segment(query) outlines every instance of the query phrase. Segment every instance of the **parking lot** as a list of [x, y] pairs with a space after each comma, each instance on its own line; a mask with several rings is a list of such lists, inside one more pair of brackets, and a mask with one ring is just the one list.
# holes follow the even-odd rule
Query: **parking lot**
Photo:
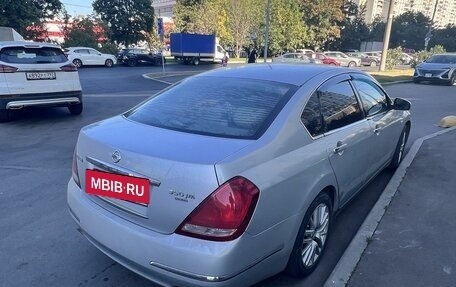
[[[66, 202], [66, 185], [71, 175], [71, 162], [78, 133], [81, 127], [125, 111], [177, 81], [202, 71], [218, 67], [218, 65], [204, 64], [199, 66], [167, 65], [164, 75], [161, 67], [149, 66], [102, 68], [82, 68], [79, 73], [84, 95], [84, 110], [81, 116], [70, 116], [66, 108], [24, 110], [15, 113], [11, 122], [0, 124], [0, 176], [2, 183], [0, 190], [0, 267], [0, 286], [156, 286], [147, 280], [117, 264], [95, 248], [76, 230], [76, 226], [68, 213]], [[390, 171], [384, 171], [352, 202], [350, 207], [339, 214], [333, 235], [328, 243], [328, 248], [319, 267], [312, 275], [302, 281], [280, 274], [255, 286], [322, 286], [342, 254], [392, 175]], [[410, 100], [412, 104], [412, 127], [408, 145], [418, 138], [439, 130], [436, 124], [442, 117], [453, 114], [456, 109], [456, 87], [408, 83], [385, 86], [391, 97], [400, 97]], [[146, 79], [143, 74], [153, 74]]]

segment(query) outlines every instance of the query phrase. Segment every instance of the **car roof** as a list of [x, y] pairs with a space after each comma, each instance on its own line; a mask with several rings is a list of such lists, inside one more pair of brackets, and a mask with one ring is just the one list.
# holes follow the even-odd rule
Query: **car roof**
[[0, 41], [0, 48], [9, 47], [20, 46], [27, 47], [34, 47], [38, 46], [40, 47], [44, 47], [61, 48], [60, 46], [52, 43], [39, 42], [27, 41]]
[[80, 49], [92, 49], [96, 50], [94, 48], [90, 47], [84, 47], [79, 46], [75, 47], [71, 47], [65, 48], [69, 50]]
[[345, 72], [353, 72], [352, 69], [328, 66], [324, 65], [314, 65], [310, 64], [306, 65], [300, 64], [251, 64], [238, 67], [223, 69], [217, 69], [197, 75], [196, 77], [204, 76], [215, 77], [223, 77], [259, 80], [274, 81], [300, 86], [315, 76], [325, 73], [329, 73], [329, 76], [341, 74]]

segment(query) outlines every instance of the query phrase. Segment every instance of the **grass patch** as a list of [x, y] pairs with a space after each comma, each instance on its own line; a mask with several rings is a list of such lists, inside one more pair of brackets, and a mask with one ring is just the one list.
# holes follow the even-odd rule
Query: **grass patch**
[[393, 82], [398, 81], [411, 81], [413, 78], [414, 69], [405, 69], [403, 70], [396, 70], [380, 72], [370, 72], [370, 73], [375, 79], [381, 83]]

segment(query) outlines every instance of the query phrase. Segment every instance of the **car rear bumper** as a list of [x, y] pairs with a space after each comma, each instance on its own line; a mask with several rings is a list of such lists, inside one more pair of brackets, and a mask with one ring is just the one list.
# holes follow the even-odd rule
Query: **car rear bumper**
[[0, 109], [20, 109], [26, 107], [36, 106], [45, 107], [50, 107], [67, 106], [80, 103], [82, 102], [82, 91], [71, 91], [69, 92], [47, 93], [25, 94], [0, 95]]
[[283, 238], [296, 235], [290, 230], [295, 224], [298, 216], [288, 219], [260, 234], [253, 236], [246, 234], [233, 241], [225, 242], [215, 242], [192, 238], [176, 234], [162, 234], [137, 225], [113, 214], [94, 202], [70, 179], [67, 196], [70, 213], [78, 225], [81, 232], [95, 246], [108, 256], [122, 265], [148, 279], [164, 286], [248, 286], [283, 270], [286, 266], [291, 249], [284, 248], [284, 244], [278, 244], [276, 239], [280, 233]]

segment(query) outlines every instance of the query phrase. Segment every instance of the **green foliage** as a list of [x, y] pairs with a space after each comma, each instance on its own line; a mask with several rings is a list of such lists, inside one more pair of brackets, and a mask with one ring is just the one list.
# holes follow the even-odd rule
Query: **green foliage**
[[142, 40], [147, 40], [147, 35], [154, 24], [154, 11], [150, 0], [95, 0], [93, 3], [94, 10], [108, 26], [110, 31], [109, 35], [112, 40], [120, 44], [124, 44], [126, 46], [136, 43]]
[[359, 7], [353, 2], [348, 2], [345, 7], [345, 18], [341, 25], [341, 37], [334, 42], [330, 44], [330, 49], [334, 50], [338, 50], [359, 49], [361, 45], [361, 42], [369, 40], [370, 32], [369, 28], [364, 20], [364, 15], [366, 10], [365, 6]]
[[411, 64], [411, 67], [414, 68], [419, 64], [430, 57], [435, 54], [445, 53], [446, 51], [444, 47], [440, 45], [435, 45], [437, 46], [432, 47], [429, 51], [423, 50], [416, 53], [414, 59]]
[[227, 45], [231, 44], [233, 40], [233, 36], [229, 29], [228, 1], [224, 0], [190, 1], [178, 0], [173, 9], [175, 27], [175, 31], [182, 32], [208, 34], [216, 34], [222, 45]]
[[265, 11], [265, 9], [261, 10], [261, 8], [255, 7], [258, 1], [254, 0], [246, 0], [242, 1], [234, 0], [226, 0], [226, 5], [228, 17], [228, 28], [233, 37], [232, 47], [234, 46], [236, 56], [239, 56], [242, 48], [250, 43], [250, 36], [253, 31], [255, 26], [264, 21], [264, 14], [259, 19], [255, 11], [257, 8], [261, 11]]
[[371, 24], [370, 27], [371, 32], [370, 33], [370, 41], [381, 42], [383, 42], [384, 32], [385, 34], [386, 23], [381, 20], [382, 19], [377, 17]]
[[101, 43], [101, 48], [99, 48], [99, 50], [100, 52], [110, 54], [117, 55], [118, 51], [119, 53], [119, 47], [114, 43], [110, 42], [106, 42], [102, 44]]
[[340, 24], [344, 19], [342, 8], [345, 1], [343, 0], [301, 0], [303, 17], [304, 21], [308, 28], [308, 36], [307, 43], [314, 48], [319, 48], [327, 45], [328, 43], [333, 42], [340, 37]]
[[94, 20], [88, 17], [86, 17], [74, 22], [73, 23], [72, 27], [68, 26], [64, 28], [65, 40], [63, 47], [73, 47], [78, 46], [89, 47], [97, 49], [98, 47], [98, 36], [95, 32], [94, 25], [95, 27]]
[[456, 52], [456, 26], [452, 25], [448, 25], [446, 28], [442, 29], [434, 30], [432, 33], [433, 35], [429, 43], [429, 46], [441, 45], [442, 46], [448, 51]]
[[0, 26], [12, 27], [13, 28], [26, 39], [36, 39], [34, 38], [45, 36], [46, 32], [44, 29], [44, 20], [46, 19], [53, 18], [64, 11], [62, 3], [58, 0], [0, 0]]
[[272, 2], [270, 18], [269, 45], [269, 50], [274, 54], [284, 51], [289, 51], [304, 47], [306, 36], [306, 27], [303, 21], [300, 9], [300, 0], [277, 0]]
[[420, 12], [416, 13], [412, 12], [406, 12], [394, 18], [392, 26], [392, 31], [390, 45], [392, 47], [398, 47], [400, 46], [417, 50], [424, 48], [424, 40], [427, 33], [431, 24], [431, 20], [426, 16]]
[[402, 48], [398, 47], [394, 49], [389, 49], [387, 53], [386, 62], [386, 70], [393, 70], [397, 65], [401, 64], [402, 52], [403, 54]]

